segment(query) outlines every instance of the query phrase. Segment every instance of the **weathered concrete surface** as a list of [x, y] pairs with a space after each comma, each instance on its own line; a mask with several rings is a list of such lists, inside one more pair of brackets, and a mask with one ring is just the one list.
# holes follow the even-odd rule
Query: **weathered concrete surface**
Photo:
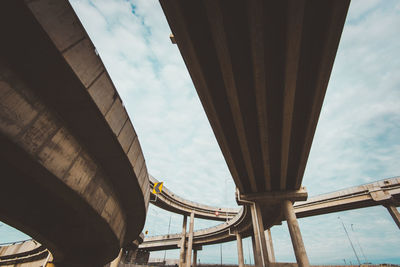
[[267, 266], [270, 260], [269, 260], [268, 256], [267, 245], [264, 232], [265, 232], [263, 220], [261, 211], [260, 206], [258, 203], [253, 203], [250, 208], [251, 209], [252, 225], [253, 230], [254, 242], [253, 250], [255, 251], [254, 254], [256, 258], [254, 259], [256, 263], [260, 266]]
[[283, 212], [286, 219], [294, 250], [296, 259], [299, 267], [309, 267], [310, 265], [302, 238], [299, 226], [293, 206], [293, 203], [289, 200], [283, 201], [282, 208]]
[[179, 263], [179, 267], [183, 267], [184, 266], [186, 254], [185, 255], [186, 247], [186, 235], [187, 229], [186, 231], [187, 225], [187, 217], [185, 214], [183, 217], [182, 231], [180, 245], [180, 250]]
[[194, 213], [192, 212], [190, 216], [189, 226], [188, 241], [187, 249], [186, 253], [186, 267], [190, 267], [192, 263], [192, 252], [193, 244], [194, 226]]
[[237, 246], [238, 256], [238, 266], [240, 267], [244, 267], [244, 259], [243, 248], [242, 239], [241, 235], [237, 232], [236, 233]]
[[49, 251], [39, 243], [35, 241], [31, 240], [20, 242], [3, 246], [0, 246], [0, 266], [19, 267], [31, 267], [42, 266], [50, 257]]
[[68, 1], [64, 0], [54, 0], [19, 1], [8, 0], [0, 2], [0, 31], [2, 38], [0, 45], [0, 150], [0, 167], [3, 184], [0, 188], [0, 202], [9, 204], [0, 206], [0, 219], [30, 235], [51, 250], [58, 265], [73, 266], [79, 264], [83, 266], [94, 266], [101, 265], [115, 258], [121, 248], [137, 238], [143, 227], [150, 195], [147, 169], [137, 136], [120, 99], [98, 55]]

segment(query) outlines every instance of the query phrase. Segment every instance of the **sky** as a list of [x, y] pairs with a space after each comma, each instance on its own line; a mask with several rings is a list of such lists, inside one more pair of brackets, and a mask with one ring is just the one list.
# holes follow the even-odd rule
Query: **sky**
[[[158, 1], [152, 0], [69, 0], [96, 47], [122, 99], [137, 133], [144, 153], [149, 172], [177, 195], [190, 200], [218, 207], [237, 207], [234, 197], [235, 186], [177, 46], [172, 44], [169, 38], [170, 30]], [[303, 185], [308, 188], [309, 197], [385, 178], [400, 175], [400, 104], [400, 2], [388, 0], [375, 1], [367, 0], [352, 0], [350, 7], [304, 176]], [[333, 264], [356, 263], [356, 259], [339, 218], [344, 221], [361, 262], [384, 263], [400, 263], [400, 232], [384, 207], [374, 207], [301, 219], [299, 223], [305, 245], [311, 264]], [[150, 205], [145, 228], [152, 235], [181, 232], [182, 217]], [[224, 263], [237, 263], [236, 242], [228, 242], [221, 245], [204, 246], [197, 256], [202, 262], [219, 263], [221, 247]], [[295, 262], [286, 223], [271, 228], [276, 258], [280, 262]], [[0, 243], [29, 238], [4, 224], [0, 224]], [[251, 241], [247, 237], [244, 241], [245, 262], [252, 262]], [[195, 219], [195, 229], [210, 227], [219, 223]], [[179, 251], [167, 251], [167, 258], [178, 258]], [[164, 251], [152, 253], [151, 258], [163, 258]]]

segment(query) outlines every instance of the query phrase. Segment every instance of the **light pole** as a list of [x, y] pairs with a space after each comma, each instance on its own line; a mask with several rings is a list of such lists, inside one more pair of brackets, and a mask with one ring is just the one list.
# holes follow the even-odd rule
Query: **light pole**
[[347, 236], [351, 246], [356, 257], [359, 264], [360, 266], [361, 264], [361, 263], [357, 254], [354, 247], [352, 242], [350, 238], [346, 228], [341, 218], [339, 216], [338, 218], [341, 222], [345, 232]]
[[[168, 236], [170, 232], [171, 217], [171, 216], [170, 214], [168, 229]], [[165, 266], [166, 256], [166, 251], [165, 249], [164, 256], [163, 263]]]
[[368, 263], [368, 261], [364, 253], [360, 243], [359, 242], [356, 232], [354, 231], [353, 224], [351, 224], [351, 228], [353, 232], [356, 239], [356, 241], [360, 249], [365, 261], [365, 263]]

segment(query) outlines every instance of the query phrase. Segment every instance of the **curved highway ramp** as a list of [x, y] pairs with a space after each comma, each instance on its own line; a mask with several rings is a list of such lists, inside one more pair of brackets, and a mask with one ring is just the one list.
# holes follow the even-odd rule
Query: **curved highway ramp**
[[122, 247], [128, 247], [140, 234], [145, 221], [150, 195], [147, 169], [136, 133], [119, 96], [94, 46], [67, 0], [5, 0], [0, 2], [0, 112], [0, 166], [1, 172], [0, 201], [8, 205], [0, 205], [0, 219], [33, 237], [52, 252], [56, 266], [101, 266], [117, 257]]

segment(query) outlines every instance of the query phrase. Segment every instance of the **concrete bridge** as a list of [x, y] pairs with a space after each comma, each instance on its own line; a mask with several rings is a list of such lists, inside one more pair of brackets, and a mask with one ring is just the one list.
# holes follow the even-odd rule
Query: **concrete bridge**
[[306, 200], [307, 192], [301, 185], [312, 141], [350, 2], [346, 0], [314, 1], [232, 1], [228, 3], [221, 1], [198, 1], [159, 0], [173, 34], [172, 40], [177, 44], [191, 77], [242, 200], [250, 204], [255, 248], [255, 262], [257, 266], [266, 266], [271, 262], [264, 234], [264, 230], [283, 220], [287, 221], [297, 262], [300, 267], [309, 266], [309, 263], [293, 207], [293, 202]]
[[101, 266], [115, 258], [122, 247], [129, 246], [141, 233], [145, 220], [150, 195], [147, 169], [137, 136], [121, 100], [96, 50], [68, 1], [64, 0], [41, 0], [35, 1], [7, 0], [0, 2], [0, 77], [0, 165], [3, 186], [0, 187], [0, 201], [8, 205], [0, 205], [0, 219], [29, 235], [50, 250], [57, 266]]
[[[400, 206], [400, 177], [385, 179], [371, 183], [353, 187], [313, 197], [304, 202], [299, 202], [293, 207], [297, 218], [301, 218], [337, 212], [381, 205], [387, 208], [396, 223], [400, 229], [400, 215], [395, 206]], [[243, 207], [234, 216], [224, 223], [213, 227], [192, 232], [186, 233], [186, 215], [184, 215], [184, 225], [182, 233], [173, 234], [149, 237], [146, 237], [139, 248], [146, 251], [152, 251], [181, 248], [181, 251], [193, 250], [194, 254], [205, 245], [215, 244], [235, 240], [236, 238], [238, 245], [239, 255], [243, 255], [243, 249], [241, 243], [241, 238], [251, 236], [253, 231], [253, 225], [248, 203], [243, 203]], [[265, 234], [269, 250], [269, 257], [275, 259], [274, 255], [272, 241], [269, 229]], [[164, 209], [171, 210], [165, 207], [165, 202], [161, 205], [156, 200], [153, 204]], [[192, 245], [186, 241], [188, 235], [193, 238]], [[175, 195], [165, 188], [167, 194], [171, 197]], [[203, 205], [192, 202], [192, 205], [198, 207]], [[181, 254], [181, 262], [184, 261], [185, 254]], [[187, 202], [178, 196], [179, 202]], [[239, 258], [239, 265], [244, 264], [242, 259]], [[157, 182], [154, 178], [151, 178], [152, 183]], [[217, 208], [210, 208], [210, 212]], [[208, 219], [215, 219], [213, 216]], [[176, 212], [182, 214], [182, 212]]]

